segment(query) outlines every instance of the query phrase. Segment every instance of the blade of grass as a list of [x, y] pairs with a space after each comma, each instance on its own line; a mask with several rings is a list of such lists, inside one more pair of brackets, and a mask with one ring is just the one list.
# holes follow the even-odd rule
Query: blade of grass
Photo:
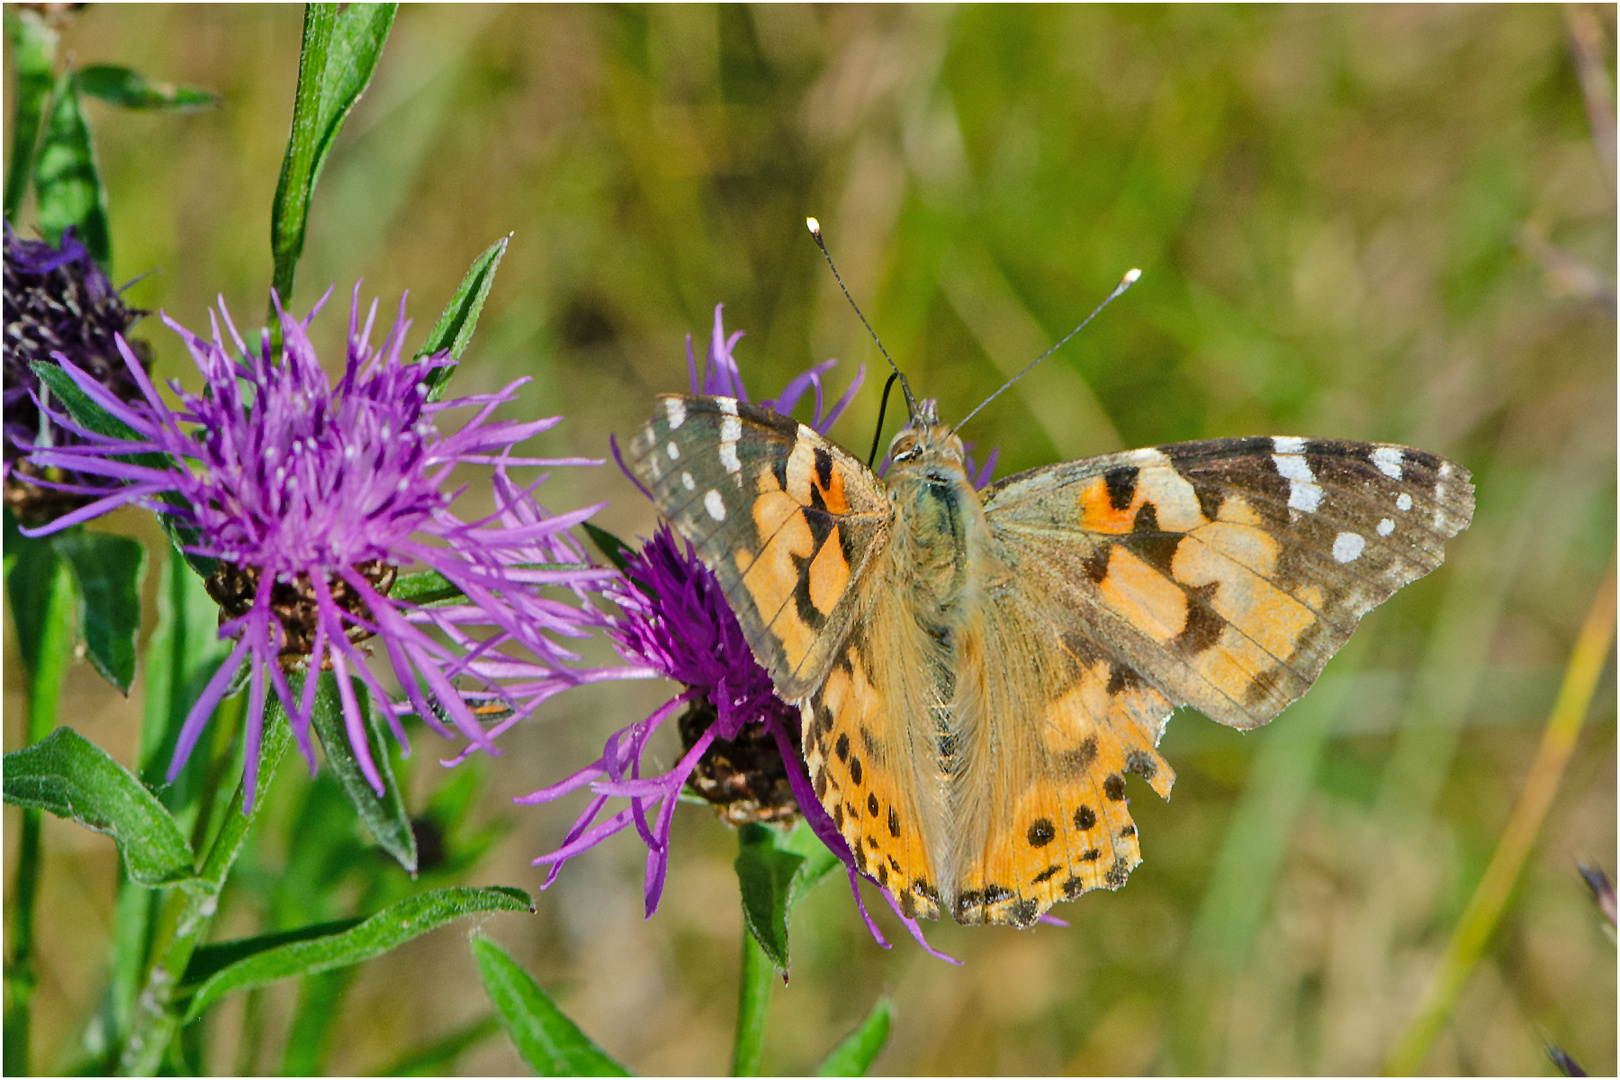
[[1490, 863], [1462, 915], [1417, 1014], [1386, 1060], [1385, 1075], [1409, 1075], [1421, 1065], [1500, 918], [1558, 788], [1588, 711], [1614, 639], [1616, 615], [1616, 574], [1614, 557], [1583, 624], [1526, 783], [1504, 829]]

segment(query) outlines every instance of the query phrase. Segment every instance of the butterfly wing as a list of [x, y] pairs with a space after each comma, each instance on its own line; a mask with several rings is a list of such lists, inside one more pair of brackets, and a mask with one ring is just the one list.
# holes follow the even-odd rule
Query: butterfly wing
[[1010, 567], [1113, 644], [1113, 658], [1178, 704], [1189, 703], [1223, 724], [1246, 729], [1265, 723], [1304, 692], [1368, 610], [1442, 563], [1444, 541], [1468, 525], [1474, 508], [1469, 472], [1452, 462], [1412, 448], [1382, 444], [1276, 437], [1184, 443], [1064, 464], [1009, 477], [986, 492], [986, 514]]
[[1137, 772], [1166, 798], [1174, 776], [1155, 748], [1172, 708], [1189, 702], [1223, 723], [1244, 729], [1264, 723], [1304, 692], [1368, 610], [1442, 562], [1442, 542], [1468, 525], [1474, 504], [1468, 473], [1455, 464], [1406, 447], [1268, 437], [1183, 444], [1054, 466], [1007, 479], [985, 493], [985, 513], [1008, 584], [987, 595], [982, 640], [958, 645], [962, 678], [955, 690], [960, 731], [971, 741], [951, 782], [952, 843], [936, 861], [947, 908], [959, 921], [1028, 924], [1053, 903], [1098, 886], [1118, 888], [1141, 858], [1125, 799], [1125, 773]]
[[886, 543], [889, 513], [882, 485], [864, 465], [808, 427], [769, 410], [725, 397], [662, 395], [655, 415], [632, 440], [625, 462], [659, 507], [714, 573], [753, 650], [785, 700], [798, 700], [822, 681], [854, 617], [855, 585]]

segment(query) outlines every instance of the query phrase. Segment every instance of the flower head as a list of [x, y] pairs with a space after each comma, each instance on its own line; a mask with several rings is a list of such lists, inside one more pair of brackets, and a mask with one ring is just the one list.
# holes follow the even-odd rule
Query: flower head
[[[378, 701], [388, 694], [367, 661], [372, 651], [385, 653], [415, 714], [445, 735], [450, 724], [475, 745], [490, 749], [488, 735], [455, 681], [464, 675], [489, 684], [471, 660], [493, 661], [483, 642], [472, 642], [461, 628], [473, 623], [496, 627], [503, 643], [521, 643], [544, 665], [573, 657], [553, 636], [580, 636], [592, 616], [541, 594], [540, 585], [584, 587], [603, 572], [581, 567], [560, 532], [596, 508], [551, 518], [505, 473], [508, 466], [581, 463], [513, 457], [512, 447], [558, 423], [558, 417], [519, 423], [489, 419], [521, 382], [493, 394], [434, 402], [428, 376], [450, 362], [442, 355], [406, 360], [404, 308], [380, 346], [370, 345], [378, 307], [362, 312], [355, 287], [344, 369], [335, 385], [324, 372], [306, 331], [324, 300], [302, 321], [281, 313], [284, 347], [273, 351], [268, 330], [253, 349], [241, 339], [222, 303], [207, 340], [164, 318], [184, 341], [206, 384], [202, 395], [171, 386], [181, 405], [170, 409], [123, 340], [116, 341], [142, 400], [128, 406], [67, 358], [62, 366], [90, 399], [131, 430], [129, 439], [109, 438], [54, 416], [80, 442], [32, 455], [40, 466], [65, 468], [118, 488], [82, 488], [95, 499], [41, 532], [64, 527], [132, 502], [168, 517], [191, 555], [215, 562], [207, 587], [222, 609], [220, 635], [237, 643], [191, 710], [182, 728], [169, 776], [177, 774], [242, 664], [249, 664], [247, 790], [252, 798], [267, 679], [274, 688], [313, 769], [309, 729], [318, 672], [334, 674], [352, 748], [373, 788], [383, 788], [365, 739], [364, 718], [350, 680], [360, 678]], [[466, 522], [450, 510], [459, 491], [447, 487], [452, 471], [464, 465], [498, 465], [498, 510], [487, 518]], [[403, 568], [429, 570], [443, 579], [430, 602], [391, 596]], [[459, 427], [440, 426], [446, 412], [471, 408], [474, 413]], [[534, 567], [537, 552], [545, 562], [563, 552], [575, 568]], [[404, 742], [404, 732], [391, 710], [395, 734]]]
[[[31, 365], [62, 356], [125, 402], [140, 395], [114, 341], [146, 313], [128, 307], [70, 227], [57, 247], [46, 240], [25, 240], [4, 224], [4, 469], [6, 502], [24, 523], [46, 522], [88, 498], [32, 483], [35, 467], [22, 459], [32, 448], [71, 445], [76, 437], [52, 424], [34, 403], [40, 382]], [[88, 476], [69, 477], [78, 486], [96, 486]], [[149, 367], [142, 342], [133, 344], [144, 367]]]

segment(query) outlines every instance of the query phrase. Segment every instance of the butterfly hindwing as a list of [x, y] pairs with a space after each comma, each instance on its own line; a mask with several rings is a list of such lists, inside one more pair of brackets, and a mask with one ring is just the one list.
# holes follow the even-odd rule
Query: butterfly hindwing
[[786, 701], [801, 697], [823, 677], [853, 615], [852, 588], [869, 560], [884, 547], [887, 508], [881, 484], [863, 465], [812, 429], [762, 407], [724, 397], [662, 395], [654, 418], [633, 438], [625, 463], [714, 573], [753, 650]]

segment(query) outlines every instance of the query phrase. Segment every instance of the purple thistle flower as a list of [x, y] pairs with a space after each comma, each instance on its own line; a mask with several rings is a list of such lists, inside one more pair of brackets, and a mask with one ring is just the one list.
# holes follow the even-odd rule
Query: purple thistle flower
[[[34, 402], [40, 384], [31, 364], [63, 356], [109, 389], [119, 400], [130, 401], [140, 396], [114, 341], [146, 313], [126, 307], [116, 289], [69, 227], [58, 247], [45, 240], [25, 240], [4, 224], [4, 471], [6, 503], [23, 523], [41, 524], [83, 503], [88, 497], [33, 483], [36, 468], [23, 459], [33, 448], [70, 445], [76, 437], [52, 425]], [[81, 486], [98, 486], [96, 477], [54, 477]], [[144, 342], [131, 343], [145, 368], [150, 366]], [[102, 488], [115, 482], [99, 481]]]
[[[663, 525], [640, 551], [627, 555], [624, 577], [602, 591], [620, 608], [608, 630], [622, 656], [633, 665], [682, 684], [683, 690], [646, 718], [610, 736], [599, 759], [557, 784], [514, 801], [527, 804], [549, 802], [581, 788], [590, 788], [593, 798], [556, 850], [533, 861], [551, 868], [544, 886], [553, 883], [565, 862], [632, 825], [649, 850], [643, 891], [649, 918], [659, 904], [666, 874], [673, 812], [684, 788], [713, 804], [721, 817], [732, 824], [767, 821], [786, 825], [802, 814], [813, 831], [844, 862], [860, 913], [876, 940], [888, 946], [861, 900], [853, 854], [811, 789], [801, 753], [799, 708], [777, 696], [769, 674], [757, 662], [712, 572]], [[726, 336], [718, 306], [709, 351], [700, 373], [688, 336], [687, 353], [692, 392], [748, 398], [732, 351], [742, 332]], [[815, 392], [814, 429], [824, 432], [845, 409], [865, 376], [863, 367], [833, 408], [824, 411], [822, 376], [836, 362], [829, 359], [791, 381], [772, 407], [785, 414], [810, 390]], [[679, 761], [661, 776], [644, 776], [643, 761], [655, 732], [677, 713], [683, 750]], [[919, 943], [933, 955], [915, 921], [902, 915], [894, 897], [885, 889], [883, 895]], [[627, 804], [603, 818], [612, 799], [624, 799]]]
[[[451, 362], [442, 354], [411, 361], [402, 354], [408, 328], [402, 296], [398, 320], [378, 348], [369, 344], [378, 309], [374, 300], [363, 320], [355, 286], [344, 370], [335, 387], [322, 369], [306, 330], [327, 297], [302, 321], [279, 312], [285, 346], [273, 355], [268, 330], [250, 350], [221, 304], [208, 341], [165, 317], [202, 372], [207, 390], [195, 396], [170, 383], [181, 407], [167, 405], [121, 337], [116, 342], [141, 400], [127, 405], [67, 358], [61, 364], [82, 392], [133, 432], [129, 440], [95, 434], [56, 414], [50, 417], [80, 442], [33, 454], [32, 461], [119, 485], [74, 488], [94, 500], [39, 531], [55, 531], [134, 502], [171, 519], [192, 555], [218, 561], [207, 588], [222, 608], [219, 635], [237, 642], [184, 721], [168, 776], [173, 781], [244, 662], [249, 665], [246, 787], [250, 806], [256, 783], [267, 678], [283, 705], [301, 749], [314, 769], [309, 729], [317, 678], [307, 676], [297, 694], [288, 675], [331, 670], [338, 684], [349, 742], [371, 786], [383, 791], [350, 677], [360, 677], [379, 703], [389, 696], [367, 661], [376, 637], [416, 715], [446, 737], [449, 724], [479, 749], [494, 750], [456, 678], [468, 675], [500, 694], [473, 661], [495, 662], [493, 653], [461, 628], [473, 623], [497, 628], [501, 645], [521, 644], [544, 666], [574, 658], [552, 636], [582, 636], [597, 616], [540, 594], [541, 585], [587, 588], [607, 573], [588, 566], [563, 532], [600, 506], [551, 517], [537, 506], [531, 492], [508, 479], [507, 466], [599, 463], [512, 457], [513, 446], [557, 424], [559, 416], [527, 422], [490, 421], [491, 414], [525, 379], [490, 394], [431, 402], [428, 377]], [[452, 470], [467, 464], [496, 465], [498, 510], [482, 520], [464, 521], [449, 510], [460, 490], [445, 489]], [[389, 596], [403, 566], [435, 571], [463, 598], [444, 607]], [[471, 407], [475, 413], [459, 428], [439, 427], [441, 413]], [[395, 710], [385, 710], [402, 745], [407, 741]]]

